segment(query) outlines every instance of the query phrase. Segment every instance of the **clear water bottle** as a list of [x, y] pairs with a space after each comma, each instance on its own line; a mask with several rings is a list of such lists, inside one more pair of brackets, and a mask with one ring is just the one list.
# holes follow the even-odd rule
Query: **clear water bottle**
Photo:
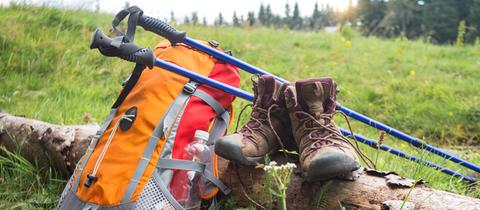
[[[194, 171], [183, 171], [184, 182], [182, 184], [182, 197], [183, 199], [179, 200], [185, 209], [200, 209], [202, 199], [199, 195], [199, 183], [202, 178], [202, 174]], [[190, 160], [204, 164], [208, 162], [211, 156], [210, 149], [207, 144], [209, 136], [208, 132], [201, 130], [196, 130], [193, 141], [186, 146], [183, 155], [183, 160]]]

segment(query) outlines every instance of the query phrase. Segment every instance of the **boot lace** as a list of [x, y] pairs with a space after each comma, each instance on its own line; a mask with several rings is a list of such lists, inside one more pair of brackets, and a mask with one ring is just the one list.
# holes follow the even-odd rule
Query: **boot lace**
[[238, 126], [244, 111], [248, 107], [252, 107], [252, 111], [250, 119], [241, 129], [242, 134], [248, 138], [252, 143], [257, 144], [253, 136], [253, 132], [258, 132], [265, 136], [268, 136], [260, 129], [261, 125], [266, 123], [269, 127], [274, 135], [280, 146], [282, 151], [286, 151], [283, 143], [280, 137], [277, 132], [273, 126], [271, 114], [273, 110], [281, 106], [275, 104], [271, 105], [268, 109], [264, 109], [250, 104], [246, 104], [242, 109], [239, 114], [235, 130], [235, 132], [238, 132]]
[[[305, 129], [310, 132], [306, 132], [308, 136], [311, 141], [305, 141], [301, 147], [303, 148], [307, 148], [307, 155], [321, 148], [331, 146], [339, 148], [343, 150], [342, 148], [347, 148], [349, 147], [337, 142], [342, 142], [346, 143], [351, 146], [361, 159], [366, 163], [368, 167], [376, 168], [373, 162], [360, 148], [356, 140], [350, 123], [347, 117], [344, 113], [337, 111], [331, 114], [327, 114], [323, 113], [319, 115], [319, 120], [313, 116], [306, 112], [302, 111], [298, 111], [294, 113], [297, 115], [306, 116], [300, 119], [305, 122]], [[332, 119], [336, 114], [340, 114], [344, 117], [346, 121], [355, 143], [351, 143], [344, 135], [342, 135]], [[306, 147], [310, 145], [313, 146]]]
[[267, 123], [267, 110], [264, 109], [256, 106], [252, 106], [251, 104], [244, 106], [240, 112], [235, 131], [236, 133], [238, 130], [238, 126], [242, 115], [244, 111], [247, 107], [252, 107], [252, 112], [249, 120], [240, 130], [241, 133], [254, 144], [257, 145], [257, 143], [255, 140], [254, 133], [259, 133], [266, 137], [267, 136], [263, 131], [261, 128], [261, 125]]

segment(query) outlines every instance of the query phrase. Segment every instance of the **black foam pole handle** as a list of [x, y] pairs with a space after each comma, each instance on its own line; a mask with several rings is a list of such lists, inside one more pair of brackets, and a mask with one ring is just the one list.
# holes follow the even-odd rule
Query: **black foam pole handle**
[[172, 45], [183, 42], [183, 41], [186, 36], [186, 32], [178, 31], [174, 28], [163, 21], [159, 20], [155, 18], [143, 15], [141, 16], [140, 16], [138, 21], [138, 25], [142, 26], [145, 30], [150, 31], [165, 38], [169, 40]]
[[97, 49], [104, 55], [110, 57], [118, 57], [125, 60], [136, 63], [145, 65], [152, 69], [155, 63], [155, 56], [151, 48], [142, 48], [132, 43], [124, 42], [123, 37], [118, 37], [113, 39], [104, 34], [99, 28], [94, 33], [91, 40], [90, 49]]
[[[132, 62], [140, 64], [142, 64], [149, 67], [149, 68], [153, 68], [153, 67], [155, 63], [155, 57], [150, 47], [146, 47], [148, 48], [140, 48], [136, 51], [132, 53], [127, 55], [124, 55], [118, 56], [122, 59]], [[139, 46], [134, 46], [137, 47]]]

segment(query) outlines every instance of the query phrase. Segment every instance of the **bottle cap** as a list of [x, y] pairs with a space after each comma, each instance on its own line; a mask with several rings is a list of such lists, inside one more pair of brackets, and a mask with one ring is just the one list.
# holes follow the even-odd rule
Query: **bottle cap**
[[196, 130], [194, 136], [194, 138], [202, 139], [203, 140], [208, 141], [209, 137], [209, 133], [205, 131], [201, 130]]

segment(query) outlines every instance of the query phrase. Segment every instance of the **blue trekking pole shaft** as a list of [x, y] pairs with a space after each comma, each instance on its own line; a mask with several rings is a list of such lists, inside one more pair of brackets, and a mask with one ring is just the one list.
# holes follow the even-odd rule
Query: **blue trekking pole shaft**
[[241, 98], [251, 101], [253, 101], [254, 97], [251, 93], [245, 91], [212, 79], [199, 74], [169, 62], [156, 58], [155, 63], [156, 66], [163, 68], [170, 71], [191, 79], [202, 84], [206, 84], [215, 88], [226, 92]]
[[245, 70], [250, 73], [254, 74], [267, 75], [265, 74], [271, 75], [277, 80], [283, 83], [289, 82], [288, 81], [282, 78], [272, 74], [264, 70], [254, 66], [241, 60], [227, 54], [204, 44], [188, 37], [184, 37], [183, 43], [193, 47], [197, 49], [215, 57], [219, 59], [232, 64], [236, 66], [241, 69]]
[[381, 150], [390, 152], [390, 153], [403, 158], [408, 159], [412, 161], [417, 162], [436, 169], [441, 171], [442, 172], [449, 175], [461, 178], [470, 182], [476, 182], [476, 179], [470, 176], [467, 176], [436, 164], [429, 161], [427, 161], [417, 157], [401, 151], [397, 149], [389, 147], [383, 144], [379, 146], [377, 141], [368, 138], [358, 134], [354, 134], [353, 138], [351, 132], [348, 131], [342, 128], [340, 128], [340, 130], [343, 135], [368, 145], [369, 146], [376, 149], [381, 149]]
[[413, 145], [420, 148], [424, 149], [435, 154], [447, 159], [480, 173], [480, 167], [474, 164], [464, 160], [460, 158], [445, 152], [440, 149], [435, 147], [415, 138], [404, 133], [396, 129], [390, 127], [382, 123], [369, 118], [365, 115], [361, 114], [339, 104], [336, 106], [344, 113], [360, 121], [373, 127], [384, 131], [388, 134], [392, 135]]
[[[200, 42], [186, 36], [186, 32], [180, 32], [175, 29], [164, 22], [154, 18], [146, 16], [142, 16], [138, 24], [146, 30], [151, 31], [159, 35], [168, 39], [171, 43], [173, 45], [181, 42], [206, 53], [226, 62], [230, 63], [250, 73], [263, 75], [266, 74], [272, 75], [277, 80], [284, 83], [288, 81], [286, 80], [248, 63], [223, 52], [217, 50]], [[415, 146], [421, 148], [454, 162], [480, 173], [480, 166], [477, 165], [445, 152], [440, 149], [426, 143], [377, 121], [376, 121], [337, 103], [337, 108], [347, 115], [361, 122], [373, 127], [384, 131], [393, 136], [394, 136]]]
[[[162, 68], [186, 77], [198, 82], [202, 84], [205, 84], [226, 92], [249, 101], [253, 101], [254, 97], [251, 93], [245, 91], [231, 86], [217, 81], [194, 72], [179, 66], [157, 58], [155, 61], [155, 65]], [[380, 149], [389, 152], [400, 157], [425, 164], [425, 165], [436, 169], [442, 172], [452, 176], [459, 177], [470, 182], [474, 182], [477, 181], [473, 178], [459, 173], [451, 170], [447, 168], [443, 167], [408, 154], [396, 149], [394, 149], [384, 145], [380, 145]], [[368, 145], [372, 147], [377, 148], [377, 142], [375, 141], [357, 134], [355, 134], [352, 138], [352, 134], [346, 130], [340, 127], [342, 134], [360, 142]]]

